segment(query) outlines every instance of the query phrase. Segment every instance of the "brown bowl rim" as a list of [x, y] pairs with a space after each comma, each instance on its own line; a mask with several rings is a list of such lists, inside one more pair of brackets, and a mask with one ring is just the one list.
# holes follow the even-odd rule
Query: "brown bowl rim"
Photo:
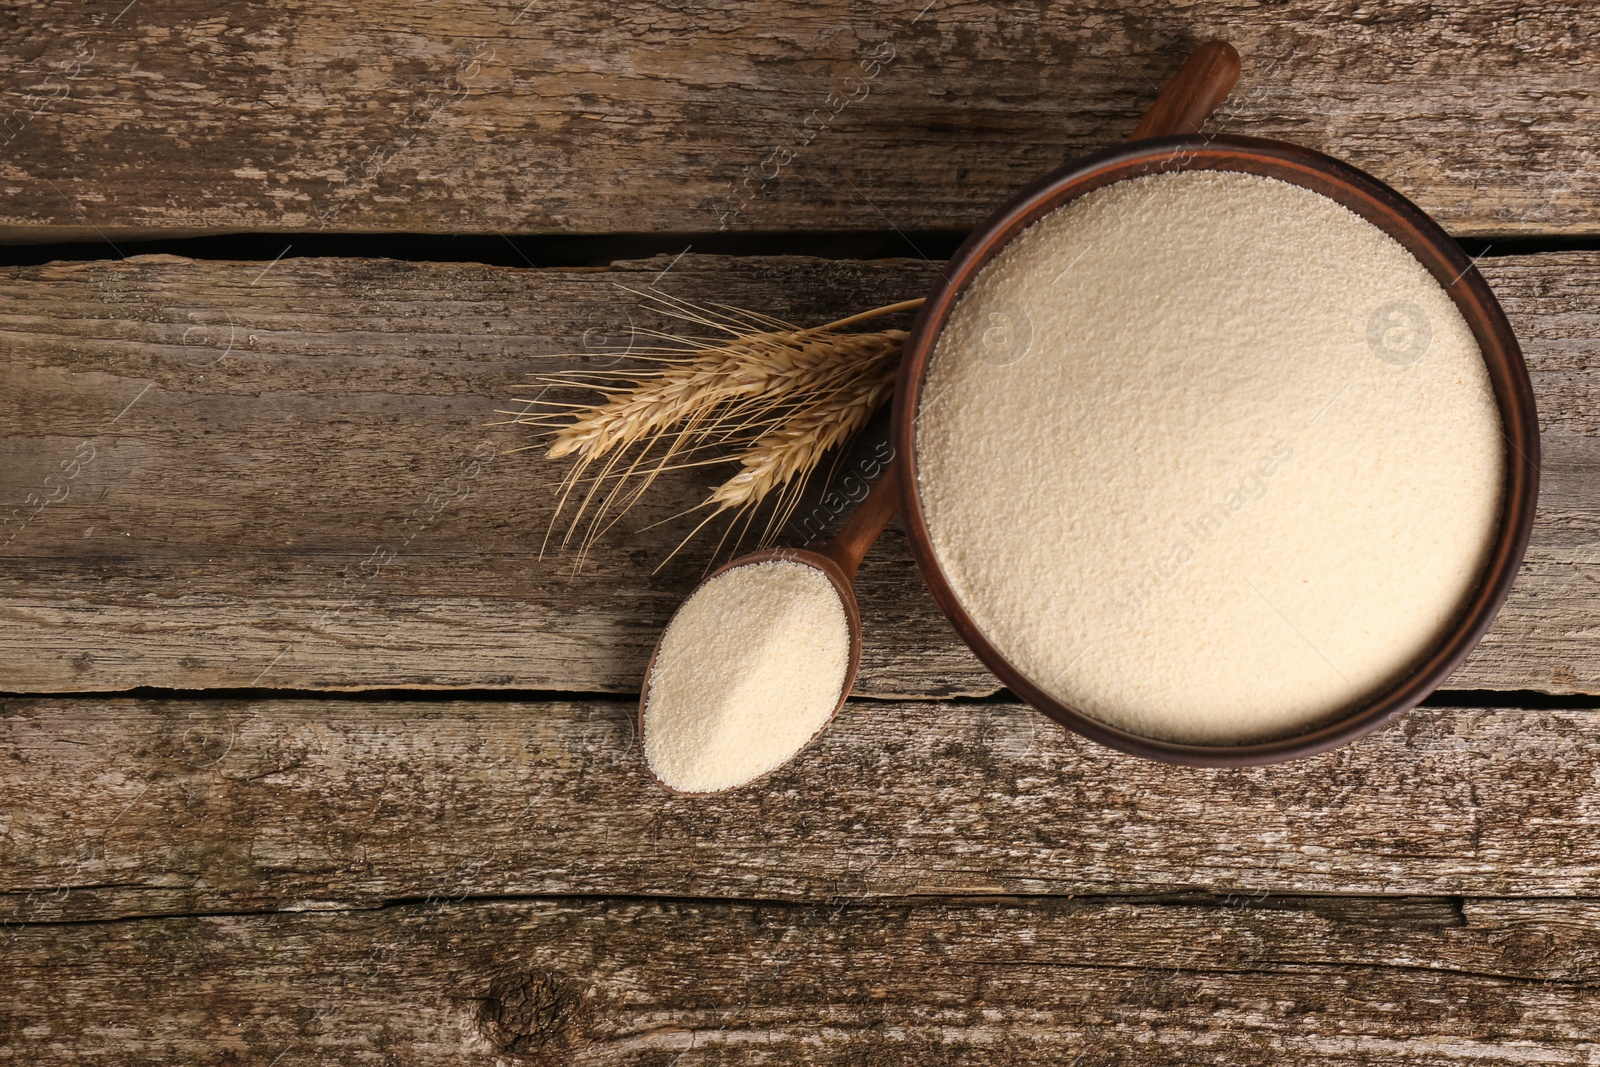
[[[901, 520], [918, 567], [937, 605], [981, 661], [1021, 699], [1080, 735], [1125, 753], [1169, 763], [1206, 767], [1252, 766], [1311, 756], [1358, 739], [1414, 707], [1440, 686], [1480, 641], [1512, 587], [1531, 533], [1539, 482], [1539, 433], [1533, 390], [1519, 346], [1500, 305], [1472, 261], [1433, 219], [1395, 189], [1349, 164], [1293, 143], [1251, 137], [1183, 135], [1148, 139], [1111, 147], [1060, 169], [1020, 192], [961, 245], [919, 311], [905, 345], [894, 397], [891, 436], [901, 463]], [[1238, 745], [1188, 745], [1140, 736], [1099, 721], [1045, 694], [992, 647], [955, 597], [936, 559], [919, 498], [914, 429], [921, 387], [937, 337], [964, 290], [1001, 248], [1036, 219], [1067, 201], [1113, 181], [1174, 169], [1234, 170], [1280, 178], [1330, 197], [1373, 223], [1408, 249], [1447, 289], [1475, 336], [1493, 381], [1507, 446], [1505, 495], [1495, 543], [1478, 586], [1452, 626], [1412, 671], [1359, 707], [1312, 730], [1284, 738]]]
[[[848, 700], [858, 674], [863, 640], [858, 603], [850, 580], [831, 557], [811, 549], [775, 548], [745, 554], [723, 564], [704, 576], [684, 598], [656, 639], [643, 674], [636, 714], [636, 722], [640, 754], [647, 772], [657, 785], [675, 795], [687, 797], [725, 796], [754, 786], [787, 767], [813, 746], [829, 728]], [[743, 783], [720, 790], [692, 791], [681, 790], [664, 782], [650, 765], [645, 749], [645, 716], [650, 682], [656, 660], [667, 632], [678, 613], [691, 597], [710, 581], [729, 571], [740, 567], [779, 561], [811, 566], [823, 572], [839, 593], [850, 631], [850, 654], [840, 695], [832, 711], [820, 726], [787, 760]]]

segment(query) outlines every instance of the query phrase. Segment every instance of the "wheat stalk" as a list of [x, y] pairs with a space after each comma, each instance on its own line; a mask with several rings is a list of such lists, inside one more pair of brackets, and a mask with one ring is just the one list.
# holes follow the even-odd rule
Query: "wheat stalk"
[[880, 308], [818, 327], [801, 328], [773, 318], [724, 306], [702, 307], [653, 293], [640, 295], [667, 314], [725, 335], [708, 339], [640, 331], [669, 344], [630, 353], [657, 365], [653, 370], [626, 372], [560, 371], [533, 384], [589, 388], [601, 393], [597, 403], [564, 405], [570, 410], [540, 417], [508, 412], [515, 423], [539, 425], [551, 432], [547, 457], [574, 459], [560, 487], [550, 529], [576, 495], [577, 503], [562, 544], [570, 544], [588, 514], [590, 520], [580, 539], [578, 565], [597, 539], [626, 513], [661, 472], [737, 461], [741, 470], [716, 487], [699, 506], [710, 511], [667, 560], [714, 517], [732, 511], [731, 530], [742, 514], [748, 527], [755, 509], [768, 499], [778, 500], [762, 543], [786, 522], [820, 460], [856, 432], [890, 393], [905, 331], [849, 333], [846, 328], [871, 318], [921, 305], [920, 299]]

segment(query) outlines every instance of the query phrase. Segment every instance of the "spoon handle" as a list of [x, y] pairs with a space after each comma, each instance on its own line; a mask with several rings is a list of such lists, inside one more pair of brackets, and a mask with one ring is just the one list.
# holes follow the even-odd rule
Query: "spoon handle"
[[863, 502], [859, 505], [838, 535], [818, 551], [834, 561], [843, 572], [847, 580], [852, 580], [864, 556], [898, 510], [899, 501], [898, 484], [900, 463], [890, 462]]
[[1206, 121], [1227, 96], [1237, 82], [1241, 66], [1239, 54], [1230, 43], [1211, 40], [1196, 47], [1142, 117], [1130, 140], [1169, 135], [1197, 133]]

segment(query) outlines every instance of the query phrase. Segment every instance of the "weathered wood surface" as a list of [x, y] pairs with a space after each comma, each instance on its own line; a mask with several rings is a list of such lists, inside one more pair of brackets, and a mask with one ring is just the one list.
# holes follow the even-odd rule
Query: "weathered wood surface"
[[1230, 38], [1245, 57], [1241, 82], [1215, 128], [1298, 141], [1343, 157], [1397, 186], [1459, 234], [1600, 232], [1600, 103], [1592, 73], [1600, 17], [1591, 5], [1498, 0], [1370, 5], [1351, 0], [1294, 0], [1266, 8], [1247, 0], [1206, 0], [1176, 9], [1154, 0], [992, 5], [814, 2], [770, 6], [461, 0], [411, 7], [367, 0], [307, 6], [270, 3], [220, 9], [205, 0], [86, 9], [27, 3], [0, 16], [0, 237], [30, 241], [247, 231], [482, 233], [966, 228], [1049, 168], [1123, 138], [1196, 39]]
[[1071, 901], [778, 904], [557, 900], [413, 904], [367, 913], [236, 916], [21, 928], [0, 949], [8, 977], [0, 991], [0, 1058], [30, 1063], [648, 1064], [762, 1063], [1401, 1064], [1591, 1064], [1600, 1053], [1595, 966], [1600, 905], [1590, 902], [1316, 901], [1264, 899], [1206, 905]]
[[852, 702], [819, 743], [760, 787], [707, 799], [667, 795], [645, 771], [627, 703], [137, 700], [72, 697], [0, 702], [0, 752], [9, 799], [0, 824], [0, 920], [7, 924], [205, 913], [369, 907], [406, 898], [524, 895], [637, 895], [758, 900], [897, 899], [934, 895], [1141, 894], [1323, 894], [1592, 897], [1600, 882], [1600, 712], [1419, 708], [1395, 726], [1336, 752], [1267, 769], [1195, 770], [1136, 760], [1084, 742], [1019, 704]]
[[[921, 262], [687, 256], [592, 270], [534, 270], [353, 260], [284, 260], [274, 266], [159, 257], [10, 269], [0, 273], [0, 349], [7, 387], [0, 391], [0, 500], [7, 504], [0, 556], [0, 691], [108, 691], [138, 686], [331, 688], [446, 687], [632, 692], [659, 629], [702, 572], [716, 539], [703, 539], [658, 574], [652, 572], [696, 519], [654, 524], [702, 497], [712, 481], [701, 471], [663, 480], [575, 573], [573, 552], [539, 553], [564, 465], [527, 450], [528, 428], [490, 425], [556, 352], [592, 350], [608, 364], [633, 327], [671, 326], [618, 284], [702, 301], [720, 300], [811, 323], [924, 292], [936, 268]], [[1537, 529], [1517, 587], [1489, 636], [1451, 687], [1599, 692], [1600, 378], [1599, 254], [1561, 253], [1483, 261], [1528, 351], [1545, 431], [1545, 476]], [[858, 586], [866, 638], [858, 692], [877, 696], [992, 693], [996, 683], [957, 639], [926, 593], [897, 528], [867, 557]]]

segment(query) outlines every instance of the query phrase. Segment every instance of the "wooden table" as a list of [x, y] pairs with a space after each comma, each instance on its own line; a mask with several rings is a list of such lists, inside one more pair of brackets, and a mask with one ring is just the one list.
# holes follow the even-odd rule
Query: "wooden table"
[[[1599, 12], [1581, 2], [1071, 1], [1043, 4], [474, 2], [224, 5], [117, 1], [16, 7], [2, 17], [0, 157], [0, 503], [0, 1060], [21, 1063], [431, 1064], [530, 1063], [1595, 1064], [1600, 1056], [1600, 198]], [[665, 480], [576, 567], [572, 552], [540, 550], [562, 469], [497, 418], [532, 376], [666, 324], [630, 288], [729, 303], [808, 324], [923, 293], [956, 240], [1022, 183], [1125, 134], [1194, 41], [1221, 36], [1244, 54], [1243, 80], [1213, 128], [1291, 139], [1346, 158], [1406, 192], [1468, 243], [1522, 338], [1537, 391], [1546, 455], [1539, 518], [1520, 582], [1489, 637], [1442, 693], [1394, 726], [1338, 752], [1277, 768], [1199, 771], [1141, 762], [1087, 744], [1004, 696], [936, 612], [893, 527], [860, 576], [866, 643], [858, 694], [823, 741], [759, 789], [686, 800], [651, 785], [629, 715], [653, 637], [707, 561], [709, 543], [654, 571], [688, 525], [666, 519], [707, 484], [688, 472]]]

